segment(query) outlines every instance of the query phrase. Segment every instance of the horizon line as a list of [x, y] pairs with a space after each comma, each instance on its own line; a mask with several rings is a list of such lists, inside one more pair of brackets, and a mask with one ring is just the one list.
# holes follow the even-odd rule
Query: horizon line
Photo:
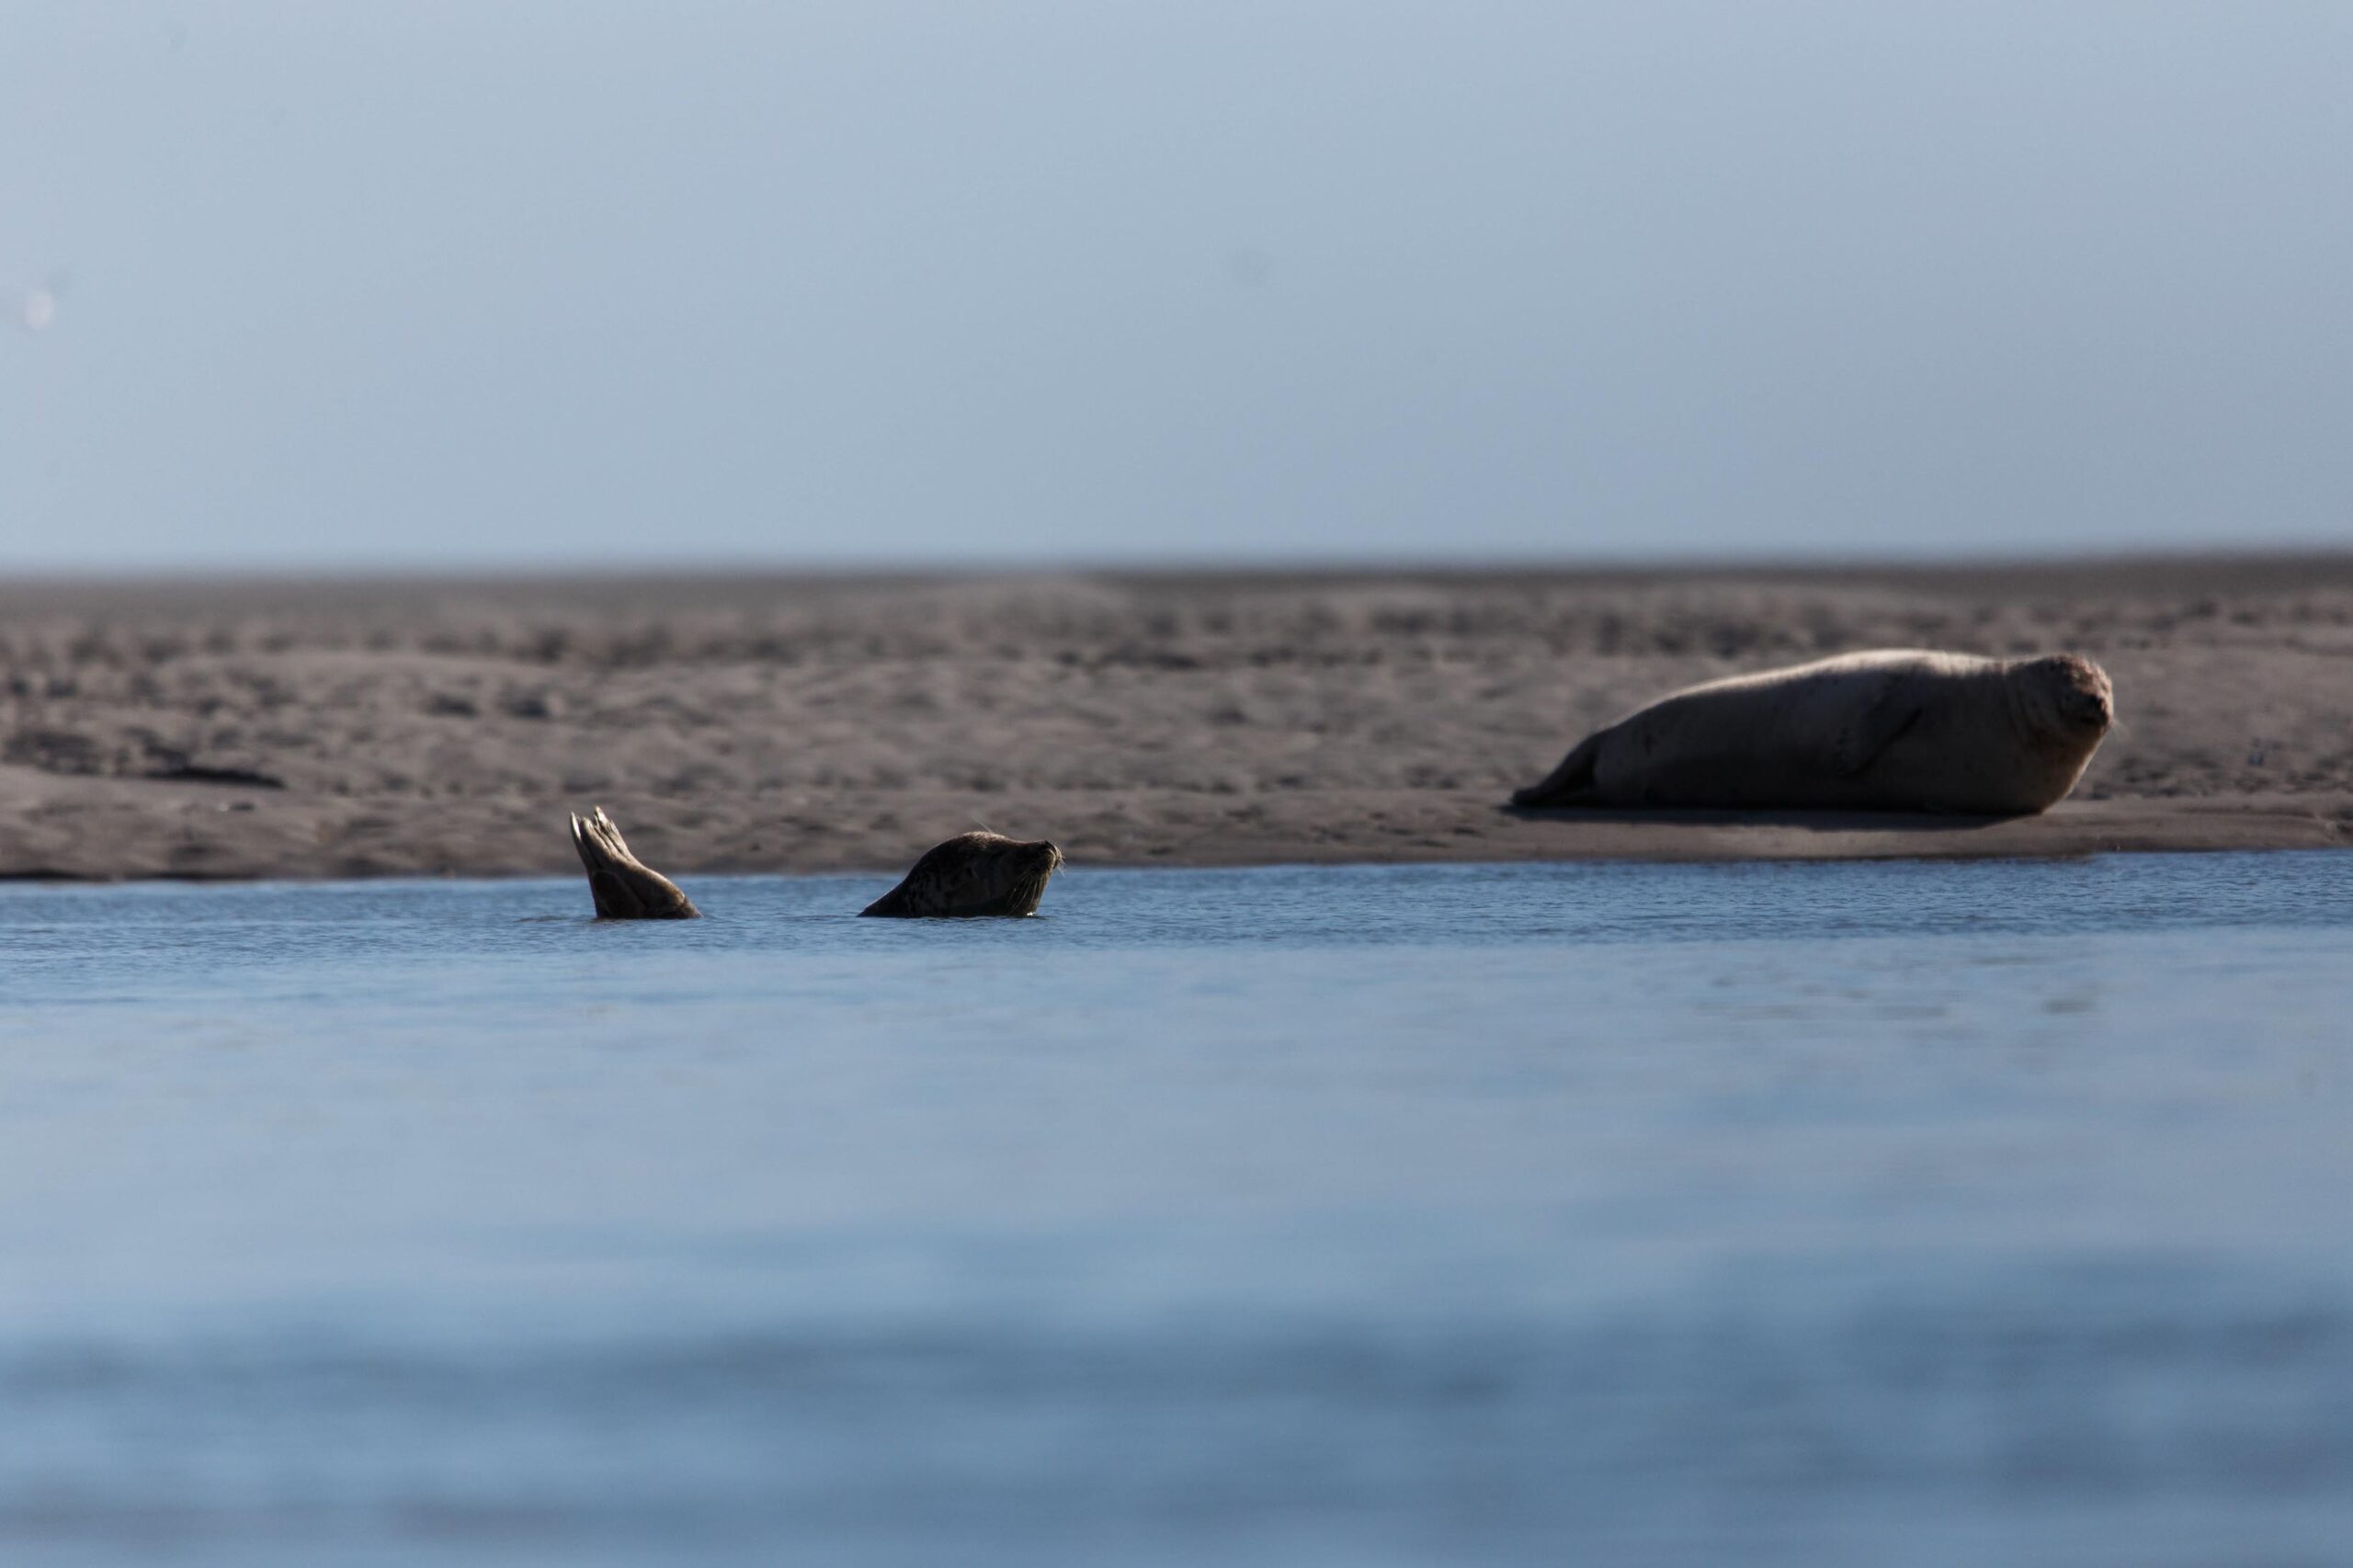
[[57, 561], [0, 564], [0, 585], [343, 582], [597, 581], [620, 578], [679, 581], [730, 577], [884, 580], [1207, 576], [1252, 577], [1577, 575], [1836, 574], [1887, 572], [1935, 574], [2041, 566], [2057, 569], [2132, 564], [2284, 564], [2353, 560], [2353, 540], [2191, 545], [2161, 544], [1938, 552], [1831, 551], [1449, 554], [1129, 555], [1019, 558], [945, 557], [937, 559], [712, 555], [661, 559], [613, 556], [586, 561], [492, 559], [449, 562], [400, 560], [190, 561], [163, 564]]

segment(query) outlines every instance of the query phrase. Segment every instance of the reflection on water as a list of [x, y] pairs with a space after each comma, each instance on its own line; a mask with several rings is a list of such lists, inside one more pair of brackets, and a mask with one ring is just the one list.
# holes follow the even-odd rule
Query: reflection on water
[[689, 926], [592, 926], [578, 883], [0, 890], [0, 1562], [237, 1563], [1723, 1562], [1862, 1564], [2331, 1562], [2353, 1531], [2353, 1159], [2344, 1019], [2353, 990], [2353, 859], [2233, 856], [1979, 865], [1469, 868], [1065, 874], [1037, 921], [932, 926], [853, 919], [878, 880], [745, 878], [688, 885], [713, 918]]

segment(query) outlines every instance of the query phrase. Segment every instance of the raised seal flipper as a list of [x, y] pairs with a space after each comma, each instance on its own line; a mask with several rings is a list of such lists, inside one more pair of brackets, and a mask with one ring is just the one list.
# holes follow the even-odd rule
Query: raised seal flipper
[[1577, 803], [1580, 798], [1591, 795], [1597, 786], [1596, 767], [1600, 743], [1607, 730], [1588, 736], [1570, 751], [1563, 760], [1544, 780], [1514, 792], [1510, 803], [1516, 807], [1542, 808]]
[[618, 828], [599, 806], [586, 817], [570, 814], [572, 837], [587, 874], [597, 917], [608, 919], [679, 919], [699, 917], [699, 912], [675, 884], [634, 858]]

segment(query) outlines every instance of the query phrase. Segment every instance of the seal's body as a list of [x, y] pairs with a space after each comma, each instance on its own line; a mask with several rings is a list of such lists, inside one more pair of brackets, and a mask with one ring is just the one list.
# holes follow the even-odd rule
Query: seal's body
[[699, 917], [699, 912], [676, 885], [638, 860], [601, 806], [585, 818], [574, 813], [570, 818], [573, 839], [587, 874], [597, 916], [604, 919], [679, 919]]
[[1800, 666], [1716, 680], [1670, 695], [1585, 739], [1546, 779], [1513, 795], [1517, 806], [1673, 807], [1833, 809], [2001, 814], [2037, 813], [2062, 800], [2077, 780], [2113, 721], [2112, 687], [2097, 664], [2072, 654], [2009, 661], [1922, 650], [1887, 650], [1843, 655]]
[[1027, 916], [1036, 911], [1051, 875], [1062, 864], [1062, 855], [1052, 843], [1018, 841], [988, 832], [971, 832], [948, 840], [924, 854], [899, 885], [860, 913], [867, 916]]

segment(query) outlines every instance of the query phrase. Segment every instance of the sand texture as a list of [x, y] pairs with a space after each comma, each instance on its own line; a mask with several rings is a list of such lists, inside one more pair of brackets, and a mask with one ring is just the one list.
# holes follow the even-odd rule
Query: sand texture
[[[1074, 864], [1227, 864], [1279, 861], [2044, 854], [2118, 848], [2313, 847], [2353, 843], [2353, 557], [1845, 572], [1113, 574], [1043, 578], [729, 577], [506, 582], [16, 584], [0, 590], [0, 874], [70, 878], [503, 874], [575, 870], [565, 811], [606, 805], [647, 862], [671, 872], [852, 868], [897, 872], [938, 839], [974, 826], [1058, 842]], [[1701, 678], [1881, 645], [2091, 653], [2115, 678], [2122, 720], [2072, 799], [2046, 817], [2004, 822], [1816, 816], [1513, 814], [1508, 790], [1542, 776], [1578, 735], [1665, 691]]]

